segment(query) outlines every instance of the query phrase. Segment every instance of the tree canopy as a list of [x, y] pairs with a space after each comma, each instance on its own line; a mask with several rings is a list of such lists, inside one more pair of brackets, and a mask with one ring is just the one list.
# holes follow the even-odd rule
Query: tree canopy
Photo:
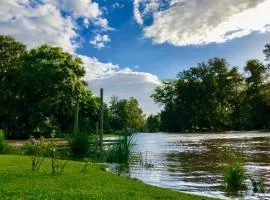
[[[88, 133], [95, 131], [96, 125], [99, 121], [101, 101], [99, 97], [93, 95], [91, 91], [85, 88], [86, 84], [82, 79], [85, 75], [85, 71], [81, 59], [66, 52], [61, 48], [44, 45], [27, 51], [25, 45], [8, 36], [0, 36], [0, 81], [1, 85], [0, 90], [0, 129], [4, 129], [8, 137], [23, 138], [29, 137], [29, 135], [40, 136], [49, 136], [52, 132], [63, 133], [72, 132], [74, 124], [75, 105], [79, 102], [79, 130]], [[105, 132], [111, 129], [120, 130], [124, 129], [139, 130], [144, 122], [143, 114], [136, 99], [131, 98], [128, 100], [115, 100], [111, 106], [104, 105], [104, 126]]]
[[[180, 72], [176, 79], [164, 81], [162, 85], [156, 88], [152, 96], [156, 103], [160, 103], [164, 105], [164, 110], [160, 113], [162, 129], [166, 131], [205, 131], [234, 130], [259, 129], [265, 129], [270, 127], [269, 74], [269, 70], [263, 63], [258, 60], [248, 60], [244, 69], [245, 74], [241, 74], [237, 67], [230, 67], [226, 60], [221, 58], [213, 58], [187, 70]], [[266, 60], [269, 60], [269, 49], [270, 45], [265, 45]]]

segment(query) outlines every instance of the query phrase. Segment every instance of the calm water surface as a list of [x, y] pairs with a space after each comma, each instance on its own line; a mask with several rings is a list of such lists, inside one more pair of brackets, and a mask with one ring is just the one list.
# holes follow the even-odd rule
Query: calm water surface
[[[136, 143], [135, 150], [135, 154], [127, 172], [121, 174], [139, 179], [148, 184], [181, 191], [225, 199], [230, 199], [226, 193], [224, 193], [222, 186], [222, 172], [226, 164], [231, 162], [235, 158], [241, 159], [245, 163], [245, 167], [250, 175], [257, 180], [262, 180], [266, 187], [266, 194], [253, 194], [251, 189], [243, 195], [240, 199], [270, 199], [270, 193], [268, 193], [270, 188], [270, 133], [258, 133], [254, 132], [242, 133], [235, 133], [229, 132], [220, 134], [180, 134], [158, 133], [139, 133], [134, 136], [134, 140]], [[141, 156], [146, 164], [140, 164], [137, 154]], [[110, 169], [116, 173], [117, 168]], [[251, 185], [248, 181], [246, 185]]]

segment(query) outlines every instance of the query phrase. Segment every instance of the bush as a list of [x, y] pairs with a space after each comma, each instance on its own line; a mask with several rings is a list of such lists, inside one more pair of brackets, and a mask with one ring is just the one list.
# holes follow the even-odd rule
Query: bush
[[101, 149], [101, 145], [102, 145], [98, 136], [94, 136], [94, 135], [89, 137], [90, 145], [89, 151], [88, 154], [89, 157], [95, 160], [102, 161], [104, 161], [104, 152], [102, 148]]
[[84, 133], [79, 133], [74, 136], [70, 138], [69, 143], [72, 156], [78, 158], [87, 157], [90, 149], [90, 139], [88, 135]]
[[129, 162], [130, 156], [132, 152], [132, 149], [134, 145], [132, 138], [133, 137], [121, 136], [118, 141], [114, 144], [110, 146], [106, 152], [106, 161], [109, 162], [113, 162], [122, 164], [126, 164]]
[[224, 183], [226, 191], [233, 194], [238, 194], [240, 190], [241, 192], [247, 189], [245, 184], [244, 183], [247, 177], [246, 172], [243, 165], [239, 164], [234, 164], [229, 166], [225, 169], [223, 176]]
[[58, 175], [63, 173], [64, 169], [65, 168], [68, 161], [63, 159], [66, 159], [67, 156], [64, 154], [67, 152], [58, 152], [56, 148], [56, 144], [52, 142], [49, 142], [47, 146], [46, 152], [46, 156], [48, 156], [50, 158], [51, 162], [51, 169], [52, 175]]
[[3, 130], [0, 130], [0, 154], [2, 154], [7, 153], [8, 149], [8, 144], [6, 142], [4, 132]]
[[43, 137], [38, 141], [37, 141], [33, 139], [28, 143], [24, 145], [23, 149], [23, 153], [26, 155], [29, 155], [31, 160], [32, 166], [32, 171], [39, 170], [39, 169], [43, 162], [45, 157], [46, 149], [46, 148]]

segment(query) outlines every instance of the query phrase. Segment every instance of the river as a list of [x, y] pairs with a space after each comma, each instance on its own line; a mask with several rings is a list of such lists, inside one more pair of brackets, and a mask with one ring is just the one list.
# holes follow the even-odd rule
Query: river
[[[138, 133], [133, 136], [133, 140], [136, 144], [134, 147], [134, 155], [141, 155], [141, 159], [138, 159], [138, 156], [134, 156], [127, 171], [121, 174], [141, 180], [145, 183], [157, 186], [185, 192], [224, 199], [231, 199], [224, 191], [222, 184], [222, 173], [226, 164], [239, 160], [243, 162], [248, 174], [254, 179], [263, 181], [267, 193], [262, 194], [258, 193], [254, 194], [250, 188], [240, 199], [270, 199], [270, 195], [269, 191], [270, 185], [270, 133], [248, 132], [226, 132], [228, 133], [194, 134], [151, 133]], [[111, 168], [111, 171], [116, 172], [118, 168]], [[143, 164], [137, 160], [144, 160]]]

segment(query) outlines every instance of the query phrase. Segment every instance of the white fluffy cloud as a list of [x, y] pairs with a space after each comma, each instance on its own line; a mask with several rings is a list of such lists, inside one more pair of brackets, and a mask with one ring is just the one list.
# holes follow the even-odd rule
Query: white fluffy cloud
[[99, 10], [99, 5], [95, 2], [90, 1], [92, 0], [75, 0], [77, 1], [71, 0], [60, 0], [60, 4], [64, 10], [72, 12], [77, 17], [84, 17], [92, 19], [95, 19], [99, 17], [102, 13], [100, 9]]
[[93, 39], [88, 42], [96, 47], [94, 48], [96, 48], [100, 49], [105, 47], [106, 43], [107, 43], [111, 41], [108, 35], [104, 34], [105, 35], [97, 34]]
[[[39, 3], [33, 4], [33, 2], [29, 0], [14, 0], [10, 1], [0, 1], [0, 34], [6, 34], [14, 36], [17, 39], [26, 43], [30, 48], [38, 46], [45, 43], [55, 46], [61, 46], [66, 50], [74, 53], [77, 47], [78, 47], [76, 42], [79, 38], [78, 31], [80, 28], [77, 23], [77, 19], [82, 18], [84, 26], [88, 27], [91, 22], [97, 27], [99, 27], [102, 31], [113, 30], [113, 29], [109, 27], [107, 19], [103, 18], [102, 12], [97, 3], [90, 0], [79, 0], [75, 1], [71, 0], [62, 0], [58, 1], [54, 0], [43, 0]], [[63, 15], [63, 12], [68, 12], [70, 15]]]
[[134, 97], [138, 100], [145, 113], [149, 114], [152, 113], [156, 113], [160, 111], [159, 106], [154, 103], [150, 96], [154, 91], [157, 86], [161, 84], [160, 80], [155, 76], [149, 73], [139, 72], [134, 71], [129, 68], [125, 68], [121, 69], [118, 65], [115, 65], [111, 63], [103, 63], [94, 58], [90, 58], [85, 56], [80, 56], [84, 62], [86, 73], [85, 79], [89, 84], [88, 88], [92, 90], [95, 94], [99, 95], [99, 89], [104, 87], [104, 99], [107, 104], [110, 100], [111, 96], [115, 95], [121, 98], [125, 98]]
[[[43, 0], [41, 4], [34, 4], [28, 0], [14, 0], [12, 1], [0, 1], [0, 34], [12, 36], [28, 45], [29, 49], [45, 43], [55, 46], [59, 46], [76, 55], [76, 50], [77, 49], [76, 40], [79, 36], [76, 30], [80, 28], [76, 22], [76, 18], [82, 18], [84, 26], [88, 26], [90, 22], [98, 24], [104, 28], [109, 23], [100, 16], [100, 12], [97, 11], [98, 6], [91, 1], [80, 1], [85, 3], [89, 2], [93, 4], [91, 8], [94, 12], [92, 13], [84, 12], [85, 8], [89, 4], [71, 6], [72, 1], [63, 1]], [[81, 57], [84, 63], [86, 70], [85, 80], [89, 83], [89, 87], [97, 94], [100, 87], [103, 87], [105, 91], [105, 99], [107, 102], [112, 95], [116, 95], [122, 98], [127, 98], [132, 96], [136, 98], [147, 113], [157, 113], [159, 109], [149, 96], [155, 87], [160, 84], [158, 78], [152, 74], [132, 71], [130, 68], [121, 68], [117, 65], [110, 63], [103, 63], [94, 58], [86, 57], [88, 56], [77, 55]], [[95, 44], [101, 46], [110, 41], [109, 35], [104, 34], [100, 34], [95, 38]], [[64, 16], [60, 11], [64, 10], [74, 13], [68, 16]], [[62, 7], [58, 3], [63, 3]]]
[[[143, 23], [143, 17], [151, 14], [154, 22], [150, 25], [143, 28], [144, 37], [152, 39], [154, 43], [162, 44], [163, 43], [168, 43], [176, 46], [197, 45], [212, 43], [222, 43], [235, 38], [239, 38], [249, 34], [255, 31], [262, 32], [270, 31], [269, 27], [270, 21], [270, 14], [269, 10], [270, 4], [270, 0], [216, 0], [176, 0], [170, 1], [164, 0], [160, 0], [158, 5], [155, 0], [146, 1], [144, 0], [134, 0], [134, 15], [137, 22], [142, 25]], [[167, 7], [163, 8], [165, 4]]]
[[88, 27], [89, 23], [89, 21], [91, 21], [96, 25], [101, 27], [105, 30], [114, 30], [110, 27], [109, 27], [107, 19], [103, 18], [102, 15], [103, 14], [101, 9], [99, 8], [99, 4], [90, 0], [60, 0], [59, 3], [60, 8], [64, 10], [72, 13], [75, 18], [83, 18], [85, 27]]
[[134, 14], [134, 17], [136, 21], [139, 25], [143, 25], [143, 21], [139, 8], [140, 4], [140, 0], [134, 0], [133, 4], [134, 8], [133, 10]]
[[74, 39], [76, 39], [77, 35], [75, 31], [75, 26], [73, 22], [70, 17], [63, 18], [59, 10], [52, 4], [43, 4], [33, 7], [29, 4], [31, 3], [27, 0], [16, 0], [14, 1], [1, 1], [0, 14], [0, 34], [11, 35], [17, 39], [24, 42], [29, 45], [30, 48], [38, 46], [42, 44], [46, 43], [57, 46], [60, 46], [69, 51], [73, 51], [77, 47], [73, 42]]

